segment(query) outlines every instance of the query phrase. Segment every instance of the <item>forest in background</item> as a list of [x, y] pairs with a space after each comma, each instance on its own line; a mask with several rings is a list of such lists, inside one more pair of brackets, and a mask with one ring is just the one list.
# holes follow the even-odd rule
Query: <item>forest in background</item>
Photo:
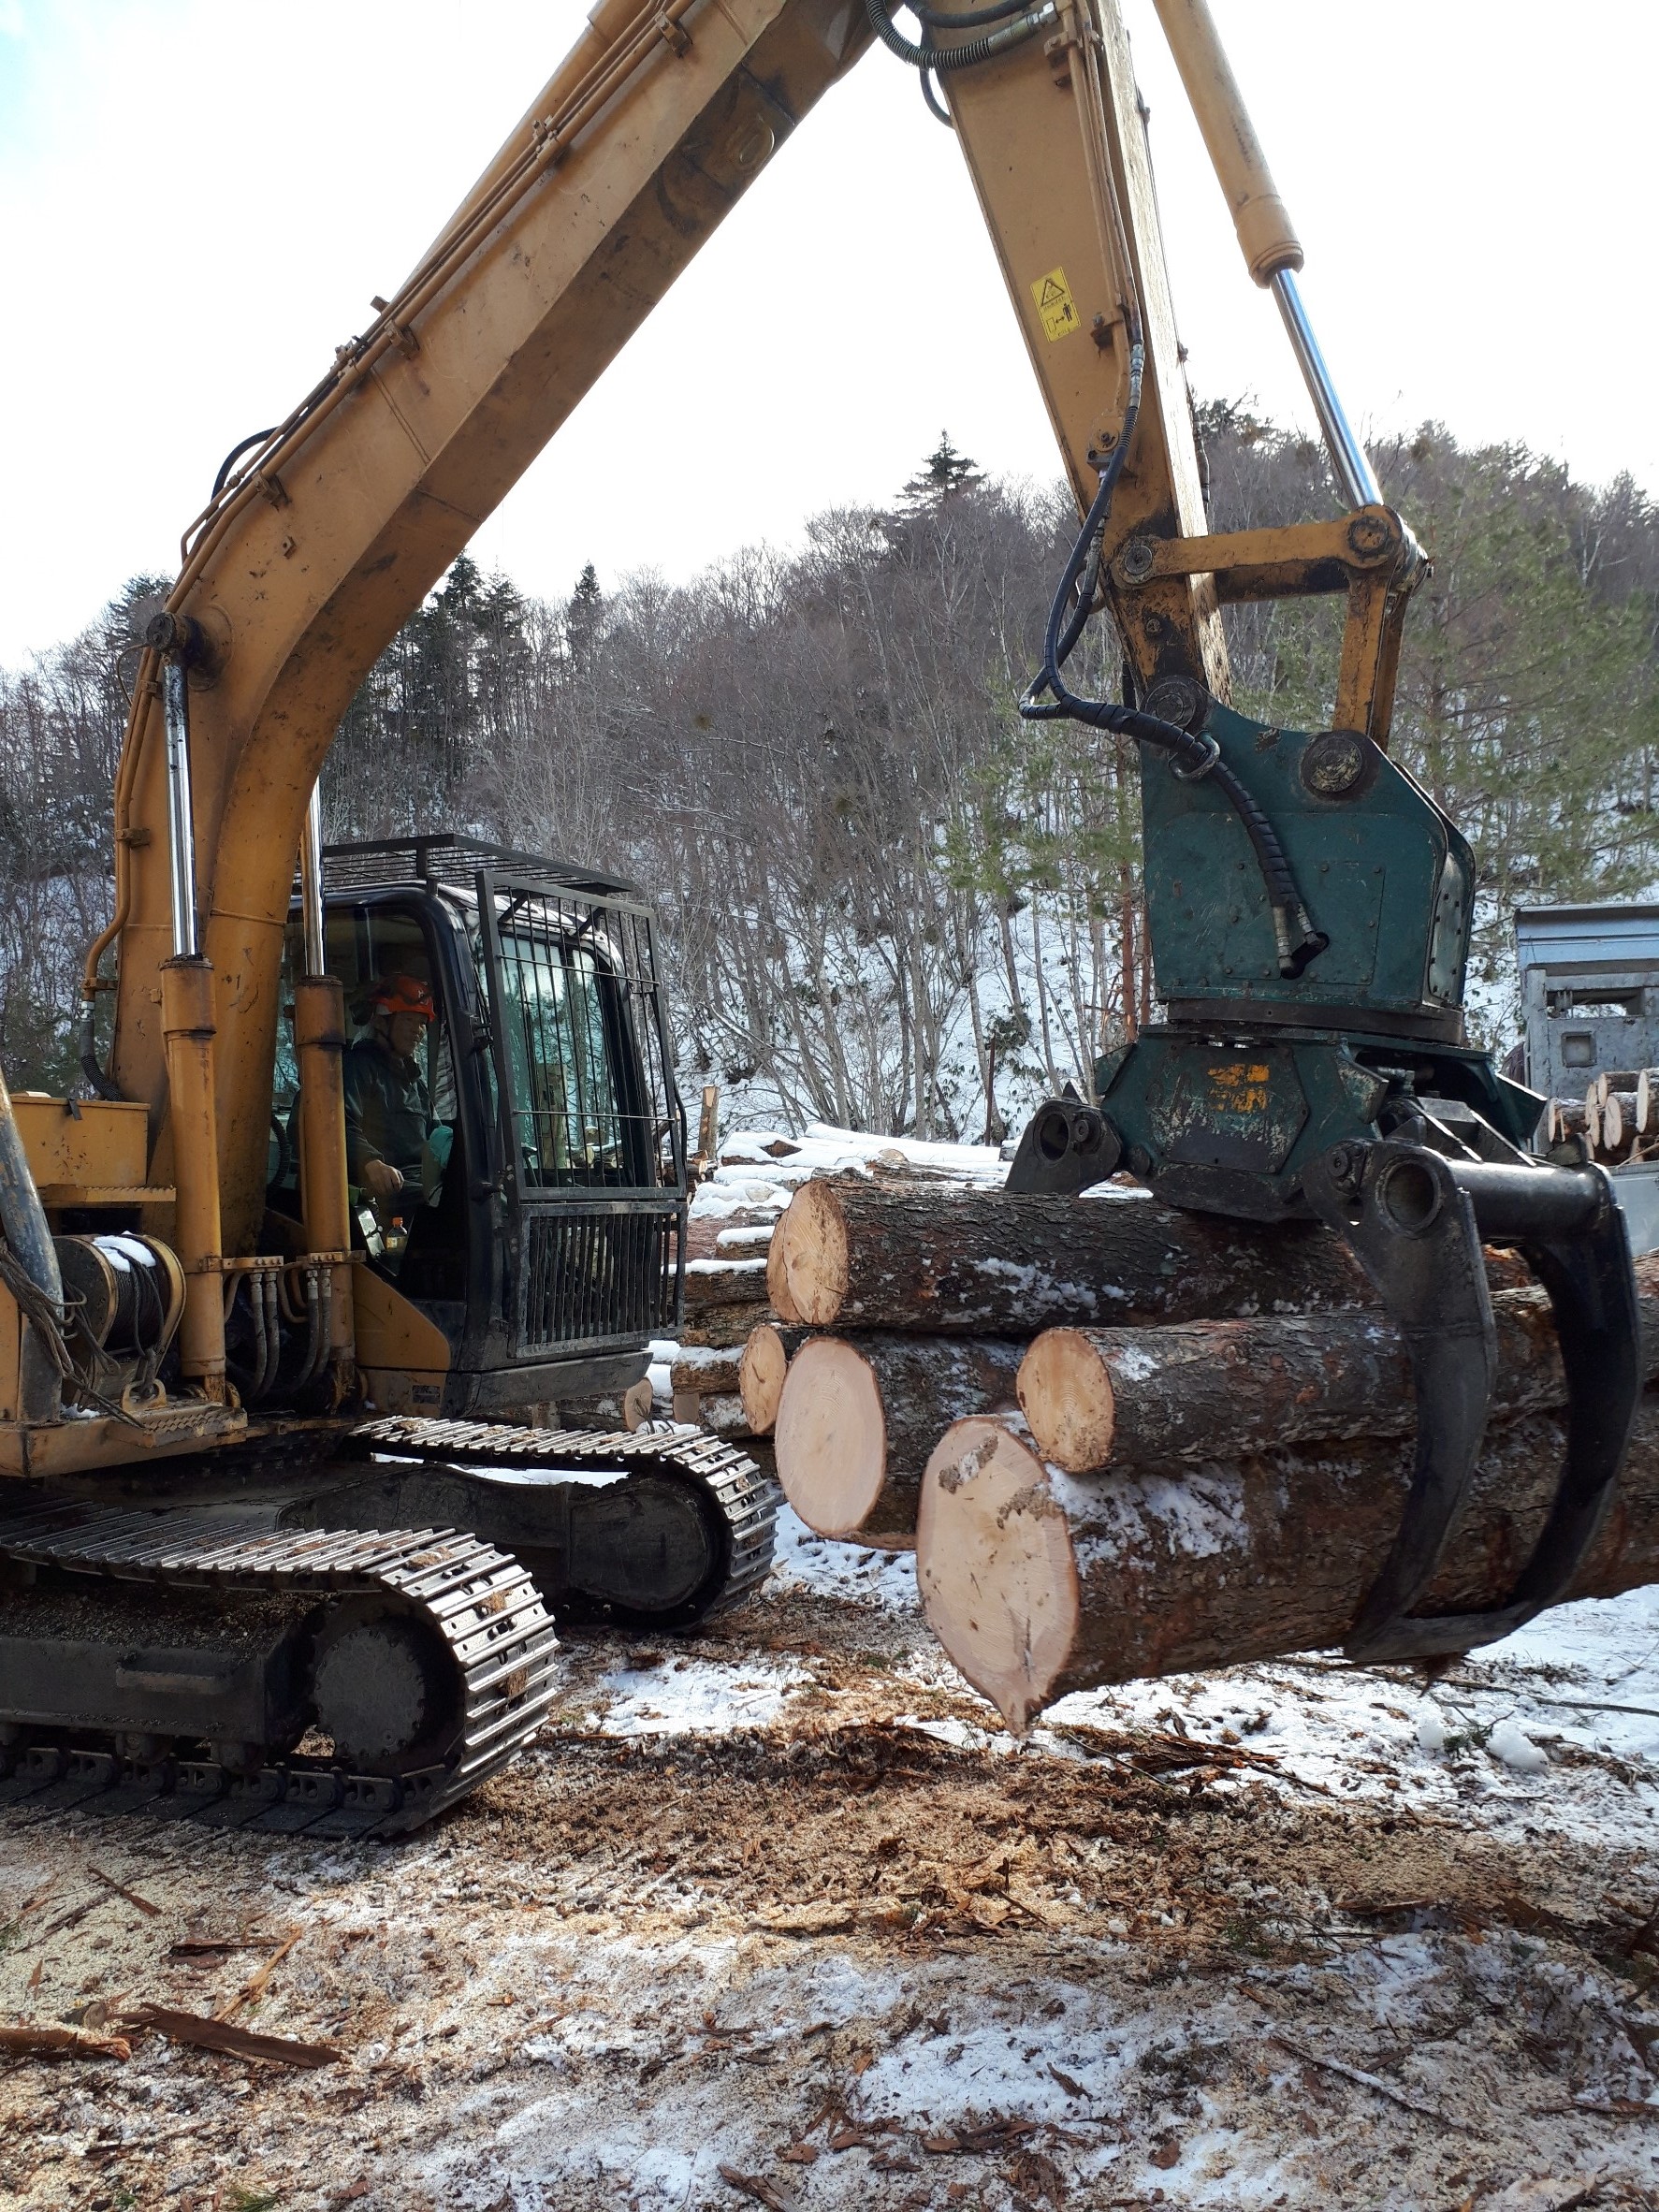
[[[1043, 1089], [1087, 1081], [1095, 1055], [1156, 1012], [1141, 911], [1138, 766], [1133, 747], [1077, 725], [1020, 723], [1015, 703], [1036, 664], [1051, 592], [1076, 524], [1066, 494], [987, 481], [944, 437], [889, 507], [837, 509], [811, 519], [798, 552], [745, 547], [678, 586], [643, 569], [605, 592], [589, 567], [562, 605], [532, 599], [463, 555], [376, 663], [344, 720], [323, 780], [330, 837], [452, 827], [633, 877], [661, 909], [681, 1081], [718, 1081], [756, 1115], [926, 1136], [1000, 1138]], [[1469, 448], [1433, 424], [1374, 451], [1379, 478], [1434, 560], [1408, 615], [1392, 749], [1464, 829], [1480, 866], [1470, 1026], [1502, 1051], [1517, 1030], [1511, 916], [1516, 903], [1629, 896], [1659, 884], [1659, 513], [1628, 477], [1595, 490], [1521, 447]], [[0, 676], [0, 1063], [17, 1087], [72, 1083], [80, 959], [110, 907], [110, 793], [141, 622], [167, 583], [135, 577], [82, 635]], [[1332, 513], [1322, 454], [1239, 405], [1201, 408], [1213, 528], [1243, 529]], [[1227, 610], [1238, 706], [1292, 729], [1323, 726], [1334, 691], [1341, 601]], [[1107, 625], [1096, 623], [1086, 669], [1088, 687], [1115, 691], [1117, 657]]]

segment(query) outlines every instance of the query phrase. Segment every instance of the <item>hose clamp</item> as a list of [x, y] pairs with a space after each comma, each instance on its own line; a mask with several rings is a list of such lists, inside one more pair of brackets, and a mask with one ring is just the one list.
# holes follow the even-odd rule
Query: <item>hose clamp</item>
[[1181, 766], [1174, 753], [1171, 752], [1169, 764], [1171, 775], [1181, 781], [1197, 781], [1209, 774], [1220, 757], [1220, 747], [1214, 735], [1202, 735], [1198, 740], [1205, 749], [1205, 757], [1198, 765], [1188, 768]]

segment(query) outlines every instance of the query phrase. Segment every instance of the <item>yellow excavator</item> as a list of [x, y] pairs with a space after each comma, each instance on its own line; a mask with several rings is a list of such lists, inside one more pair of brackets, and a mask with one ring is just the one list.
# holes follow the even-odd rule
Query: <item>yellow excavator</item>
[[[147, 641], [115, 789], [115, 911], [86, 962], [85, 1099], [0, 1098], [0, 1793], [159, 1803], [220, 1821], [387, 1834], [418, 1825], [532, 1735], [552, 1695], [553, 1608], [681, 1626], [754, 1586], [771, 1554], [770, 1494], [750, 1461], [710, 1436], [654, 1429], [604, 1436], [523, 1415], [630, 1384], [679, 1312], [687, 1173], [649, 907], [633, 887], [589, 870], [442, 835], [323, 851], [316, 779], [342, 715], [378, 654], [821, 95], [877, 44], [910, 69], [966, 157], [1083, 518], [1022, 713], [1072, 716], [1142, 748], [1151, 925], [1164, 1025], [1096, 1070], [1096, 1097], [1041, 1108], [1010, 1176], [1014, 1187], [1077, 1191], [1124, 1165], [1170, 1200], [1268, 1222], [1312, 1212], [1351, 1241], [1413, 1343], [1419, 1459], [1404, 1526], [1356, 1633], [1372, 1654], [1468, 1648], [1558, 1595], [1606, 1507], [1636, 1403], [1635, 1297], [1620, 1214], [1598, 1170], [1525, 1151], [1538, 1105], [1464, 1041], [1462, 1009], [1474, 870], [1467, 845], [1386, 750], [1402, 619], [1426, 564], [1345, 420], [1296, 287], [1302, 257], [1201, 0], [1156, 0], [1255, 279], [1274, 297], [1318, 411], [1346, 511], [1328, 521], [1232, 535], [1209, 531], [1138, 95], [1117, 0], [911, 0], [912, 38], [876, 0], [598, 0], [580, 39], [407, 280], [291, 414], [228, 455]], [[1412, 1615], [1469, 1485], [1492, 1363], [1479, 1233], [1520, 1239], [1554, 1297], [1575, 1398], [1558, 1510], [1503, 1616], [1427, 1623]], [[1223, 605], [1323, 591], [1346, 600], [1340, 677], [1329, 731], [1267, 731], [1230, 708]], [[418, 1014], [400, 1064], [419, 1124], [396, 1176], [365, 1133], [357, 1055]], [[1124, 649], [1124, 700], [1080, 697], [1066, 666], [1087, 622], [1109, 615]], [[113, 994], [112, 1047], [93, 1049], [103, 994]]]

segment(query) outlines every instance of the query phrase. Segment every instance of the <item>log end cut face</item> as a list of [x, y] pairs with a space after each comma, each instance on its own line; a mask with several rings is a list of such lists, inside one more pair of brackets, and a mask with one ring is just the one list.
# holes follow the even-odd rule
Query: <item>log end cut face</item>
[[773, 1246], [793, 1317], [775, 1296], [774, 1304], [786, 1319], [793, 1317], [808, 1327], [829, 1327], [837, 1320], [849, 1288], [849, 1233], [837, 1195], [828, 1182], [814, 1180], [804, 1184], [792, 1200], [774, 1234]]
[[776, 1419], [775, 1446], [779, 1480], [792, 1507], [815, 1533], [835, 1538], [858, 1532], [875, 1507], [886, 1479], [887, 1447], [886, 1427], [880, 1387], [869, 1363], [850, 1342], [823, 1336], [804, 1344], [788, 1366]]
[[1079, 1580], [1066, 1518], [1053, 1498], [1043, 1463], [1010, 1428], [993, 1418], [972, 1418], [953, 1423], [936, 1448], [924, 1474], [918, 1522], [918, 1581], [928, 1623], [957, 1668], [998, 1709], [1010, 1728], [1022, 1734], [1046, 1702], [1074, 1647], [1079, 1624]]
[[755, 1328], [748, 1338], [739, 1362], [738, 1380], [744, 1416], [749, 1431], [755, 1435], [771, 1434], [778, 1418], [788, 1365], [787, 1350], [780, 1332], [769, 1323]]
[[1047, 1330], [1034, 1341], [1021, 1364], [1018, 1379], [1019, 1404], [1043, 1457], [1072, 1473], [1102, 1468], [1110, 1463], [1116, 1423], [1114, 1395], [1109, 1371], [1089, 1333], [1078, 1329]]

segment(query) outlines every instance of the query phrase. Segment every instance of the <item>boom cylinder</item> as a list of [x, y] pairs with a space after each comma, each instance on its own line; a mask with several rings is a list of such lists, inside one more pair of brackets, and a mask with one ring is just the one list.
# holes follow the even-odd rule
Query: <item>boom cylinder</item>
[[212, 962], [200, 952], [191, 776], [188, 668], [201, 639], [194, 620], [164, 611], [150, 624], [145, 642], [166, 657], [163, 669], [173, 957], [161, 965], [162, 1018], [176, 1190], [174, 1245], [185, 1276], [185, 1303], [180, 1334], [182, 1374], [211, 1399], [223, 1401], [226, 1390], [218, 1118], [213, 1055], [216, 1027]]
[[[316, 973], [298, 980], [295, 986], [295, 1038], [299, 1077], [299, 1173], [306, 1246], [311, 1253], [344, 1255], [350, 1248], [349, 1201], [345, 1148], [343, 1056], [347, 1041], [343, 986], [337, 978]], [[333, 1264], [328, 1352], [343, 1393], [349, 1391], [355, 1349], [351, 1265], [342, 1257]]]
[[[343, 1056], [347, 1042], [343, 984], [327, 973], [320, 792], [313, 784], [306, 816], [299, 855], [305, 974], [295, 986], [295, 1033], [299, 1079], [299, 1181], [307, 1251], [344, 1255], [350, 1248], [349, 1198], [345, 1146]], [[356, 1382], [352, 1268], [342, 1258], [332, 1266], [327, 1351], [338, 1398], [349, 1395]]]
[[218, 1171], [218, 1129], [213, 1055], [215, 1029], [212, 963], [200, 953], [177, 956], [161, 965], [162, 1017], [169, 1087], [169, 1113], [177, 1191], [173, 1243], [185, 1277], [185, 1302], [180, 1335], [182, 1370], [209, 1398], [224, 1400], [226, 1386], [225, 1314], [220, 1263], [223, 1256]]

